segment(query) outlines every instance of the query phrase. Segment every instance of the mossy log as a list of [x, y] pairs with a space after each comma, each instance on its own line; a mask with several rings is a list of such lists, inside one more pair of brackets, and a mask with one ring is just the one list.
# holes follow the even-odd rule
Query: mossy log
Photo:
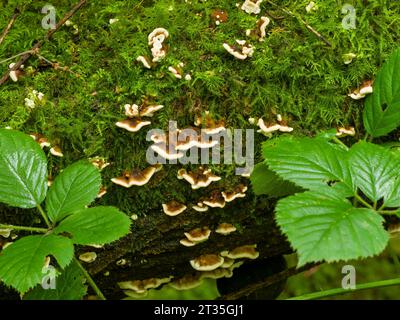
[[[257, 249], [260, 253], [260, 259], [272, 257], [290, 252], [288, 244], [281, 235], [274, 222], [273, 214], [260, 204], [254, 211], [249, 214], [252, 204], [243, 201], [228, 205], [225, 210], [231, 217], [229, 222], [239, 226], [238, 231], [226, 236], [212, 232], [209, 240], [192, 247], [183, 247], [178, 240], [185, 238], [184, 232], [202, 226], [207, 226], [214, 231], [218, 224], [223, 221], [218, 213], [221, 209], [212, 209], [205, 213], [193, 212], [186, 212], [176, 217], [170, 217], [158, 212], [149, 215], [136, 221], [130, 235], [114, 245], [101, 249], [96, 249], [98, 257], [94, 263], [87, 265], [89, 271], [94, 277], [108, 298], [120, 298], [124, 296], [116, 283], [122, 281], [139, 280], [172, 276], [179, 278], [194, 271], [188, 261], [204, 254], [218, 253], [225, 250], [248, 244], [257, 244]], [[116, 264], [119, 259], [123, 259], [127, 262], [122, 266]], [[89, 250], [93, 252], [93, 248], [81, 248], [80, 253]], [[109, 276], [103, 275], [109, 271]]]

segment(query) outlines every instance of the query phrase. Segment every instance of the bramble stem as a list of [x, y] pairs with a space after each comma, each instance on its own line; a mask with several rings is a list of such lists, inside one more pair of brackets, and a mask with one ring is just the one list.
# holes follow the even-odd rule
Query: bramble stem
[[342, 142], [341, 140], [336, 137], [333, 137], [332, 140], [338, 144], [346, 148], [347, 151], [349, 149], [347, 145]]
[[44, 211], [40, 205], [37, 205], [37, 208], [42, 216], [46, 224], [50, 229], [51, 225], [51, 224], [48, 218], [46, 213]]
[[76, 257], [74, 257], [74, 259], [76, 263], [79, 267], [87, 280], [89, 284], [92, 288], [98, 297], [102, 300], [106, 300], [105, 296], [103, 294], [94, 281], [90, 275], [82, 265]]
[[371, 209], [374, 209], [374, 207], [367, 202], [360, 196], [357, 194], [355, 194], [355, 198], [361, 203], [365, 206]]
[[324, 298], [333, 296], [338, 295], [346, 294], [360, 291], [370, 289], [387, 287], [391, 286], [400, 285], [400, 278], [395, 278], [397, 279], [393, 279], [373, 282], [357, 285], [356, 289], [347, 289], [339, 288], [318, 292], [311, 293], [287, 299], [288, 300], [312, 300]]
[[20, 226], [8, 225], [4, 224], [0, 224], [0, 228], [3, 229], [10, 229], [20, 231], [27, 231], [41, 233], [45, 233], [49, 230], [42, 228], [30, 227]]

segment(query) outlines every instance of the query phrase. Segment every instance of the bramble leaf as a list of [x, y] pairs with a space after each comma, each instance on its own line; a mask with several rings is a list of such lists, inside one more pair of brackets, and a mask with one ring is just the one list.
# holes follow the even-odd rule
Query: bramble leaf
[[355, 187], [354, 187], [348, 162], [348, 152], [340, 146], [330, 143], [324, 139], [282, 137], [263, 145], [263, 152], [266, 164], [281, 177], [285, 180], [289, 180], [306, 189], [317, 189], [328, 184], [340, 184], [340, 186], [349, 196], [354, 194]]
[[49, 218], [53, 222], [59, 221], [67, 215], [84, 208], [87, 205], [94, 201], [99, 191], [101, 184], [101, 177], [99, 172], [93, 165], [88, 162], [78, 162], [69, 166], [58, 176], [56, 178], [53, 184], [50, 188], [46, 200], [46, 207]]
[[363, 115], [364, 125], [368, 133], [375, 137], [383, 136], [389, 133], [395, 129], [400, 125], [400, 50], [398, 48], [380, 70], [373, 85], [373, 92], [366, 100], [364, 113]]
[[66, 267], [62, 274], [55, 279], [55, 289], [44, 289], [40, 284], [23, 296], [23, 300], [81, 300], [87, 291], [87, 287], [84, 283], [84, 277], [80, 269], [74, 261], [67, 267]]
[[282, 197], [296, 193], [303, 190], [290, 182], [282, 179], [274, 172], [267, 167], [264, 163], [260, 163], [255, 166], [253, 171], [251, 175], [251, 182], [253, 190], [256, 195], [267, 195], [273, 197]]
[[299, 253], [299, 267], [310, 262], [325, 261], [330, 262], [370, 257], [378, 254], [383, 251], [387, 244], [389, 237], [383, 226], [384, 219], [374, 211], [366, 208], [356, 208], [339, 193], [333, 192], [330, 187], [323, 187], [318, 191], [309, 191], [285, 198], [279, 201], [276, 210], [276, 220], [281, 229], [287, 236], [292, 246]]
[[349, 153], [351, 166], [351, 170], [357, 186], [371, 201], [375, 202], [383, 198], [386, 206], [392, 206], [400, 202], [400, 197], [398, 183], [398, 179], [400, 167], [400, 160], [391, 152], [387, 149], [371, 143], [365, 142], [359, 142], [350, 149]]
[[131, 221], [124, 213], [113, 207], [104, 207], [100, 206], [92, 208], [78, 211], [64, 219], [54, 230], [54, 232], [59, 234], [65, 232], [71, 234], [72, 240], [75, 244], [80, 244], [85, 245], [96, 244], [100, 245], [112, 242], [120, 238], [129, 233]]
[[13, 287], [22, 293], [32, 288], [36, 285], [41, 282], [43, 276], [42, 269], [44, 265], [46, 256], [54, 256], [61, 268], [66, 267], [72, 260], [74, 252], [73, 244], [70, 239], [60, 236], [51, 234], [49, 235], [41, 235], [29, 236], [22, 238], [9, 246], [0, 253], [0, 278], [5, 284]]
[[47, 161], [44, 153], [36, 142], [32, 138], [27, 135], [17, 131], [4, 129], [0, 129], [0, 201], [14, 207], [27, 208], [33, 208], [40, 204], [45, 198], [47, 190]]

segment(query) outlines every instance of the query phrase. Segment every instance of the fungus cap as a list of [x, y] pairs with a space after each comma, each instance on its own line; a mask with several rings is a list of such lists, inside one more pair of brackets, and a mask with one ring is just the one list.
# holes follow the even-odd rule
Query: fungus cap
[[259, 252], [256, 251], [256, 249], [257, 245], [243, 245], [245, 246], [241, 246], [229, 251], [225, 251], [221, 252], [221, 255], [232, 259], [240, 259], [242, 258], [255, 259], [259, 257]]
[[220, 267], [224, 262], [224, 258], [219, 255], [215, 254], [204, 254], [190, 261], [191, 266], [196, 270], [199, 271], [211, 271], [216, 269]]
[[172, 282], [168, 285], [177, 290], [189, 290], [198, 287], [202, 282], [201, 274], [200, 273], [196, 273], [194, 274], [190, 274], [186, 275], [181, 278], [172, 281]]
[[166, 215], [171, 216], [176, 216], [185, 211], [187, 208], [185, 205], [174, 200], [171, 201], [165, 204], [162, 204], [163, 210]]
[[59, 146], [55, 146], [50, 149], [50, 153], [54, 156], [58, 157], [62, 157], [64, 156], [60, 147]]
[[136, 132], [138, 131], [145, 126], [149, 125], [152, 123], [149, 121], [143, 121], [139, 119], [124, 119], [126, 120], [118, 121], [116, 124], [116, 126], [124, 129], [130, 132]]
[[200, 228], [196, 228], [188, 232], [186, 232], [184, 233], [187, 239], [192, 242], [196, 243], [206, 241], [210, 237], [211, 231], [208, 227], [204, 227]]
[[97, 254], [94, 252], [87, 252], [80, 255], [79, 256], [79, 260], [80, 260], [87, 263], [91, 263], [95, 261], [97, 257]]
[[215, 232], [224, 235], [229, 235], [231, 233], [235, 232], [237, 230], [235, 226], [229, 223], [220, 223], [215, 231]]

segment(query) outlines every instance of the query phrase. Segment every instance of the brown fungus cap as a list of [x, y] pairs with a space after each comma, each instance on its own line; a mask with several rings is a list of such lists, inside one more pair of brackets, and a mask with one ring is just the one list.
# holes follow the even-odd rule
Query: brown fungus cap
[[80, 255], [79, 256], [79, 260], [80, 260], [87, 263], [91, 263], [95, 261], [97, 257], [97, 254], [94, 252], [87, 252]]
[[227, 257], [231, 259], [239, 259], [244, 258], [251, 259], [255, 259], [259, 257], [259, 252], [256, 251], [257, 244], [253, 245], [247, 245], [241, 246], [229, 251], [225, 251], [221, 252], [221, 256]]
[[206, 205], [213, 208], [224, 208], [226, 203], [220, 191], [216, 190], [212, 192], [209, 197], [203, 200], [202, 202]]
[[187, 239], [192, 242], [197, 243], [205, 241], [210, 237], [211, 231], [208, 227], [204, 227], [200, 228], [196, 228], [188, 232], [186, 232], [184, 233]]
[[213, 182], [215, 182], [221, 180], [221, 177], [215, 175], [209, 170], [199, 167], [199, 169], [193, 172], [193, 171], [188, 172], [184, 169], [179, 170], [177, 175], [178, 179], [183, 179], [190, 183], [192, 188], [193, 189], [197, 189], [205, 187], [207, 187]]
[[126, 188], [129, 188], [133, 186], [142, 186], [148, 183], [153, 175], [161, 169], [161, 165], [155, 165], [153, 166], [147, 167], [147, 168], [143, 170], [135, 169], [130, 172], [125, 172], [122, 176], [115, 178], [111, 179], [112, 182], [118, 185], [122, 186]]
[[185, 205], [174, 200], [171, 201], [165, 204], [162, 204], [163, 210], [166, 215], [171, 216], [176, 216], [178, 215], [187, 209], [187, 208]]
[[224, 235], [229, 235], [231, 233], [235, 232], [237, 230], [235, 226], [229, 223], [220, 223], [215, 231], [215, 232]]
[[216, 269], [220, 267], [224, 262], [224, 258], [216, 254], [204, 254], [190, 261], [191, 266], [196, 270], [199, 271], [211, 271]]
[[168, 285], [177, 290], [189, 290], [198, 287], [202, 282], [201, 274], [199, 273], [193, 273], [195, 274], [190, 274], [186, 275], [181, 278], [173, 280], [173, 281]]
[[142, 128], [145, 126], [149, 125], [152, 123], [149, 121], [144, 121], [140, 119], [136, 118], [134, 119], [127, 119], [120, 121], [119, 120], [116, 124], [117, 127], [122, 128], [130, 132], [137, 132]]

